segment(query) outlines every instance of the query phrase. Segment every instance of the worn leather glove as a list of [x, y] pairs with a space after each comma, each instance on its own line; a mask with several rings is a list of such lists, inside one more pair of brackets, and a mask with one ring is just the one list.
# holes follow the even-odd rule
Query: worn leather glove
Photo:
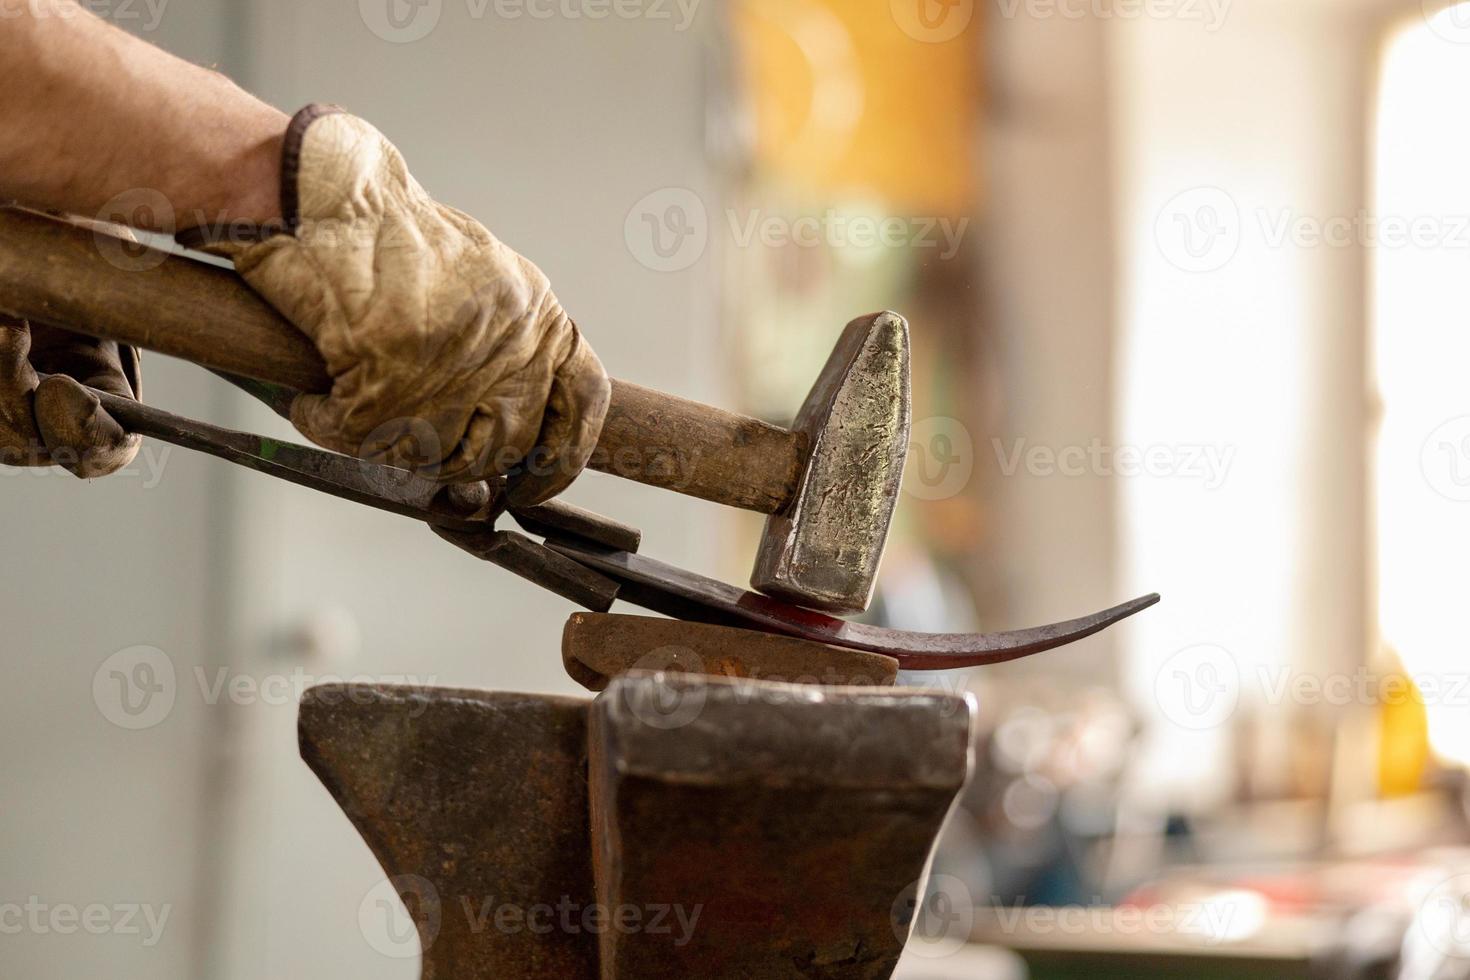
[[546, 275], [467, 215], [434, 201], [411, 176], [398, 150], [371, 125], [335, 107], [309, 106], [293, 118], [284, 143], [282, 204], [286, 231], [255, 240], [202, 242], [197, 232], [179, 238], [231, 258], [245, 281], [316, 343], [334, 380], [330, 395], [299, 395], [292, 404], [292, 422], [310, 439], [330, 449], [420, 471], [442, 482], [467, 482], [513, 471], [510, 496], [515, 503], [535, 503], [563, 490], [584, 467], [596, 443], [610, 396], [610, 385], [600, 362], [552, 293]]
[[[59, 465], [82, 479], [109, 475], [134, 460], [142, 439], [123, 430], [83, 385], [137, 400], [140, 395], [140, 362], [135, 348], [42, 325], [29, 326], [25, 321], [0, 315], [0, 464], [27, 467]], [[108, 232], [132, 239], [130, 231], [107, 225]], [[85, 219], [69, 219], [97, 230], [102, 225]]]
[[[131, 462], [139, 451], [140, 437], [126, 433], [83, 385], [132, 398], [139, 396], [139, 362], [135, 349], [45, 326], [28, 327], [26, 322], [0, 316], [0, 464], [16, 466], [61, 466], [82, 479], [109, 475]], [[51, 376], [39, 381], [37, 372]]]

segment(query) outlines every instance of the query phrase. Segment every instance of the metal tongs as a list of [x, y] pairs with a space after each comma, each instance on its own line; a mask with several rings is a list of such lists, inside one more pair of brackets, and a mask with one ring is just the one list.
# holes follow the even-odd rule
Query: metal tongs
[[[938, 670], [1005, 662], [1064, 645], [1099, 631], [1159, 601], [1154, 593], [1079, 619], [1016, 631], [975, 634], [902, 631], [843, 620], [761, 595], [638, 554], [640, 530], [557, 500], [526, 508], [508, 506], [500, 481], [443, 486], [406, 470], [272, 438], [226, 429], [92, 389], [103, 405], [128, 431], [208, 454], [285, 481], [429, 524], [437, 534], [468, 552], [587, 608], [604, 613], [619, 599], [675, 618], [781, 634], [894, 657], [905, 670]], [[284, 387], [216, 372], [285, 416], [295, 391]], [[497, 529], [497, 520], [507, 512], [525, 533]]]

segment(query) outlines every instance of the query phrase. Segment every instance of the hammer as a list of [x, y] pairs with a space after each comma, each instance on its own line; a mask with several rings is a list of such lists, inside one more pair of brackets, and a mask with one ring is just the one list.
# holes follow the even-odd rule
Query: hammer
[[[835, 612], [860, 611], [869, 605], [899, 488], [911, 428], [908, 324], [897, 314], [882, 311], [848, 323], [789, 430], [616, 379], [591, 468], [637, 482], [768, 515], [751, 582], [758, 591], [802, 605]], [[307, 392], [327, 392], [332, 380], [311, 342], [229, 270], [28, 211], [0, 207], [0, 312], [182, 358], [206, 367]]]

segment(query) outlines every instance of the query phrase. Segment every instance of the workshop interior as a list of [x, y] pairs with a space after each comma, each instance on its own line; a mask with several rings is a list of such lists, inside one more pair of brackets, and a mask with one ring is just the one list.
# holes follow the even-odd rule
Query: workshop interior
[[[88, 0], [86, 12], [230, 79], [289, 114], [311, 103], [341, 105], [391, 138], [426, 189], [538, 264], [614, 381], [599, 455], [563, 495], [531, 509], [441, 489], [393, 467], [329, 456], [281, 418], [280, 387], [312, 391], [322, 360], [228, 265], [156, 233], [127, 244], [54, 215], [0, 210], [0, 310], [144, 346], [142, 405], [117, 409], [143, 447], [120, 473], [84, 481], [59, 468], [0, 468], [5, 683], [0, 686], [0, 977], [130, 980], [895, 977], [901, 980], [1044, 980], [1077, 977], [1470, 979], [1470, 666], [1463, 632], [1470, 530], [1470, 336], [1455, 283], [1470, 281], [1470, 74], [1470, 2], [1383, 0]], [[146, 194], [88, 219], [125, 222]]]

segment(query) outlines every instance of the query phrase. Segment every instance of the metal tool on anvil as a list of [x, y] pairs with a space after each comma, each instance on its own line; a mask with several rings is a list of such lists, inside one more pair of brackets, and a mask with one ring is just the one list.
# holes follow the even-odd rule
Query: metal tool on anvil
[[[886, 312], [860, 318], [847, 325], [790, 430], [614, 379], [609, 407], [590, 468], [769, 516], [751, 582], [757, 590], [810, 607], [839, 612], [862, 611], [870, 601], [907, 454], [910, 423], [908, 326], [901, 316]], [[332, 383], [322, 359], [309, 340], [227, 269], [140, 245], [39, 213], [0, 208], [0, 312], [122, 342], [222, 371], [309, 392], [326, 392]]]
[[[545, 536], [545, 545], [493, 526], [505, 503], [491, 489], [444, 488], [400, 470], [302, 446], [222, 429], [98, 392], [110, 412], [131, 429], [363, 504], [424, 520], [454, 544], [592, 609], [604, 612], [616, 597], [677, 618], [777, 633], [893, 656], [907, 669], [945, 669], [1013, 659], [1078, 640], [1158, 601], [1153, 594], [1088, 617], [1027, 630], [990, 634], [915, 634], [845, 621], [807, 607], [859, 609], [870, 597], [902, 470], [909, 423], [907, 329], [901, 318], [885, 312], [849, 323], [791, 431], [617, 381], [593, 466], [631, 479], [770, 514], [755, 579], [758, 586], [792, 601], [749, 592], [637, 555], [637, 531], [557, 502], [510, 513], [527, 531]], [[0, 208], [0, 311], [182, 357], [214, 369], [281, 412], [297, 390], [323, 390], [328, 383], [324, 364], [308, 340], [225, 269], [101, 235], [117, 251], [109, 261], [95, 232], [33, 212]], [[667, 464], [676, 449], [693, 462], [677, 480]]]
[[[528, 508], [507, 508], [500, 487], [484, 484], [441, 486], [407, 471], [284, 441], [221, 428], [93, 389], [105, 407], [127, 430], [211, 455], [302, 486], [428, 523], [439, 535], [467, 551], [594, 611], [604, 612], [618, 599], [679, 619], [785, 635], [892, 657], [909, 670], [948, 669], [1008, 661], [1061, 646], [1092, 634], [1159, 601], [1156, 593], [1079, 619], [1022, 630], [976, 634], [903, 631], [844, 620], [735, 587], [636, 553], [642, 535], [635, 529], [557, 500]], [[496, 518], [507, 512], [526, 532], [544, 537], [544, 544], [512, 531], [495, 529]]]

